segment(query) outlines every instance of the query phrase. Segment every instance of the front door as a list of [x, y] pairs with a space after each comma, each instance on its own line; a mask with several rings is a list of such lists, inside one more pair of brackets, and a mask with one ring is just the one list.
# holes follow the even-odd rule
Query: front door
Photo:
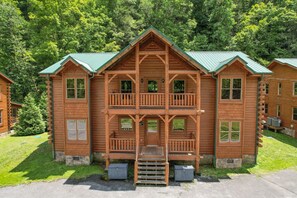
[[145, 144], [148, 146], [156, 146], [160, 145], [160, 132], [159, 119], [157, 118], [150, 118], [146, 119], [146, 133]]

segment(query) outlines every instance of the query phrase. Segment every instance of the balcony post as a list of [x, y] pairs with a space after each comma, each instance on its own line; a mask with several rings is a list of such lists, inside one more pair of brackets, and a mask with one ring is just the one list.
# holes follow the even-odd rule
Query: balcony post
[[[197, 112], [196, 119], [196, 152], [195, 167], [195, 171], [197, 174], [199, 170], [200, 154], [200, 113]], [[200, 94], [201, 86], [201, 82], [200, 73], [196, 74], [196, 110], [199, 111], [201, 110], [201, 92]]]
[[[136, 99], [136, 108], [137, 112], [139, 110], [140, 100], [140, 77], [139, 60], [139, 43], [136, 44], [135, 53], [135, 68], [136, 72], [135, 77], [135, 83], [136, 81], [135, 85]], [[137, 113], [138, 115], [138, 112]]]
[[109, 93], [108, 86], [108, 80], [109, 76], [106, 72], [105, 74], [105, 78], [104, 82], [105, 86], [104, 92], [105, 90], [105, 98], [104, 96], [105, 100], [105, 139], [106, 143], [105, 141], [106, 149], [106, 168], [108, 168], [109, 164], [109, 140], [110, 142], [109, 137], [109, 123], [108, 106], [108, 91]]
[[165, 177], [166, 185], [170, 184], [169, 183], [169, 166], [168, 157], [169, 153], [168, 149], [169, 137], [169, 115], [167, 114], [165, 114], [165, 154], [166, 162], [165, 173]]
[[166, 54], [165, 55], [165, 104], [166, 114], [168, 114], [169, 106], [169, 48], [167, 44], [165, 47]]

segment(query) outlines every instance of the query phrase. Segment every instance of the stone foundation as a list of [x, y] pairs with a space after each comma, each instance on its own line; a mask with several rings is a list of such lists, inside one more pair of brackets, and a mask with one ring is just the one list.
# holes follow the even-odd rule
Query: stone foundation
[[243, 158], [242, 163], [245, 164], [255, 164], [256, 163], [255, 159], [255, 155], [244, 155]]
[[72, 166], [73, 165], [90, 165], [90, 157], [88, 156], [71, 156], [67, 155], [66, 158], [66, 165]]
[[55, 161], [62, 162], [66, 161], [65, 160], [65, 157], [64, 152], [58, 151], [56, 151], [55, 154]]
[[285, 129], [281, 130], [282, 133], [292, 137], [296, 137], [295, 134], [296, 136], [295, 131], [294, 129], [287, 128], [283, 128]]
[[240, 168], [242, 165], [242, 159], [240, 158], [223, 158], [221, 159], [216, 159], [216, 168]]

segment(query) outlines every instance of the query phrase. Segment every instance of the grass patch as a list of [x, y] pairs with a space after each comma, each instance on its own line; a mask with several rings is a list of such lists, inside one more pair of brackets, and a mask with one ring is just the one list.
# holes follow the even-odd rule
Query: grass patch
[[0, 139], [0, 186], [4, 186], [21, 184], [28, 183], [35, 181], [52, 181], [58, 179], [65, 178], [78, 179], [87, 177], [94, 174], [103, 174], [104, 170], [98, 165], [82, 166], [67, 166], [63, 163], [55, 162], [52, 157], [52, 150], [51, 145], [48, 144], [47, 139], [48, 135], [44, 133], [40, 135], [22, 137], [8, 136]]
[[233, 174], [250, 174], [250, 173], [258, 175], [290, 168], [297, 170], [297, 140], [284, 134], [276, 133], [266, 130], [264, 132], [263, 143], [263, 147], [259, 148], [257, 161], [257, 165], [243, 165], [243, 167], [238, 169], [216, 169], [211, 166], [201, 166], [201, 174], [205, 176], [211, 176], [217, 178], [227, 178]]

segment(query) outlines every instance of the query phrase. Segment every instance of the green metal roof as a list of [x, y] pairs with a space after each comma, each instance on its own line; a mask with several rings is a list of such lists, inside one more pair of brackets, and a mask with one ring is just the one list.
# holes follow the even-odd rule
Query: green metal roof
[[275, 60], [281, 63], [291, 65], [293, 67], [297, 68], [297, 58], [276, 58]]
[[256, 74], [268, 74], [272, 73], [270, 70], [254, 61], [245, 54], [241, 52], [235, 51], [196, 51], [186, 52], [181, 49], [176, 45], [167, 37], [162, 33], [153, 27], [150, 27], [145, 31], [134, 39], [129, 45], [119, 52], [95, 53], [76, 53], [67, 55], [63, 59], [40, 72], [40, 74], [53, 74], [59, 70], [63, 65], [66, 62], [70, 59], [77, 63], [86, 69], [91, 73], [96, 73], [100, 69], [102, 69], [114, 59], [118, 58], [121, 54], [125, 53], [125, 51], [133, 46], [140, 40], [149, 33], [153, 31], [168, 42], [175, 51], [185, 56], [190, 61], [194, 62], [198, 67], [206, 72], [210, 73], [217, 72], [227, 64], [238, 58], [245, 62], [247, 69], [251, 71]]

